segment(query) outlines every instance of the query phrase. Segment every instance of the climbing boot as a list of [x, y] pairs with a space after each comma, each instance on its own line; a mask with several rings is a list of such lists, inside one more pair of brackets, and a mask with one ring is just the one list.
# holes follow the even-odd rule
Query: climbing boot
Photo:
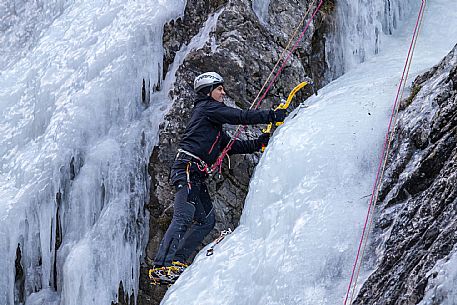
[[179, 269], [178, 270], [177, 272], [178, 272], [180, 276], [188, 266], [187, 264], [182, 263], [178, 261], [173, 261], [171, 265], [175, 267]]
[[173, 266], [169, 266], [165, 267], [153, 267], [155, 268], [149, 270], [149, 277], [151, 280], [153, 285], [169, 285], [169, 286], [174, 283], [182, 272], [180, 272], [179, 267]]

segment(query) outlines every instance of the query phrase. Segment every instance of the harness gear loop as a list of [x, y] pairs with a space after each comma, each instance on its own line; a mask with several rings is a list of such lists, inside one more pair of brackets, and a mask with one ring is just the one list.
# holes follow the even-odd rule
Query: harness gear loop
[[186, 166], [186, 175], [188, 187], [188, 191], [192, 190], [191, 189], [190, 171], [190, 168], [191, 162], [189, 161]]

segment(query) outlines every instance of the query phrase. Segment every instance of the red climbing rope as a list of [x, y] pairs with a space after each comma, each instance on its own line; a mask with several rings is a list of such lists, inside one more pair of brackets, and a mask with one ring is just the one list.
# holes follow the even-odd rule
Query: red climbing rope
[[[291, 50], [290, 50], [282, 64], [269, 84], [267, 88], [255, 106], [254, 109], [258, 108], [260, 104], [267, 94], [290, 58], [297, 47], [303, 38], [305, 34], [311, 23], [314, 19], [323, 4], [323, 0], [320, 0], [319, 4], [308, 21], [306, 25]], [[222, 151], [221, 154], [216, 161], [211, 167], [211, 172], [217, 169], [221, 170], [222, 163], [225, 158], [232, 147], [234, 143], [239, 137], [241, 133], [247, 126], [243, 126], [237, 128], [235, 135], [231, 139], [227, 145]], [[281, 57], [278, 62], [283, 58]]]
[[420, 25], [422, 21], [426, 0], [422, 0], [412, 38], [402, 75], [398, 88], [392, 111], [380, 160], [376, 177], [374, 184], [363, 229], [356, 257], [346, 295], [344, 302], [344, 305], [347, 303], [352, 287], [352, 296], [349, 304], [351, 304], [356, 288], [357, 280], [359, 275], [361, 262], [364, 253], [363, 244], [367, 242], [369, 231], [367, 229], [369, 222], [371, 226], [373, 211], [372, 213], [373, 207], [377, 200], [377, 196], [379, 192], [380, 182], [382, 179], [393, 133], [391, 129], [396, 125], [392, 123], [397, 119], [399, 101], [403, 93], [408, 75], [419, 31]]

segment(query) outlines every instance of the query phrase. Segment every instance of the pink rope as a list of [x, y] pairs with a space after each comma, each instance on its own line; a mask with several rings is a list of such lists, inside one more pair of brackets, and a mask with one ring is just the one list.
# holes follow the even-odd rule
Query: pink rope
[[381, 169], [385, 158], [387, 158], [387, 153], [386, 155], [390, 132], [392, 127], [392, 123], [396, 115], [396, 111], [402, 85], [404, 81], [406, 81], [405, 75], [407, 70], [408, 63], [412, 58], [412, 53], [414, 42], [417, 38], [416, 34], [418, 31], [420, 21], [425, 2], [425, 0], [422, 0], [422, 2], [414, 30], [413, 35], [409, 49], [402, 76], [399, 84], [390, 119], [382, 152], [375, 181], [374, 183], [372, 192], [364, 225], [356, 257], [351, 276], [350, 281], [344, 303], [346, 305], [354, 278], [356, 267], [358, 263], [361, 252], [363, 241], [365, 237], [368, 221], [370, 217], [371, 211], [374, 201], [375, 196], [378, 190], [378, 187], [381, 174]]
[[[323, 4], [323, 0], [321, 0], [319, 4], [304, 28], [296, 42], [292, 48], [289, 52], [287, 56], [271, 81], [265, 91], [261, 97], [258, 101], [254, 109], [258, 108], [260, 104], [267, 94], [290, 58], [300, 42], [303, 38], [307, 30]], [[234, 143], [239, 137], [241, 133], [247, 126], [243, 126], [243, 128], [239, 128], [227, 145], [223, 150], [221, 154], [213, 165], [212, 164], [211, 170], [220, 169], [223, 161], [228, 152], [232, 147]]]
[[321, 5], [323, 4], [323, 0], [321, 0], [319, 4], [311, 17], [307, 23], [304, 29], [296, 42], [291, 50], [288, 54], [286, 58], [276, 74], [263, 94], [257, 103], [255, 108], [253, 109], [257, 109], [261, 102], [265, 97], [269, 91], [275, 81], [283, 69], [290, 58], [292, 54], [298, 46], [299, 42], [300, 43], [304, 36], [311, 23], [320, 9]]

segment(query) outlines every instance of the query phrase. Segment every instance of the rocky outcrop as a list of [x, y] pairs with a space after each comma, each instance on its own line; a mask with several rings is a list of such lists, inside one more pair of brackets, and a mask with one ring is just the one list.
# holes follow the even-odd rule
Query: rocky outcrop
[[439, 65], [415, 79], [411, 96], [402, 102], [397, 129], [390, 156], [385, 178], [382, 184], [378, 206], [379, 215], [375, 216], [376, 222], [373, 245], [377, 245], [376, 252], [378, 259], [375, 269], [363, 285], [354, 304], [417, 304], [423, 299], [426, 288], [431, 290], [432, 279], [438, 274], [432, 270], [438, 261], [449, 256], [457, 241], [457, 155], [457, 46]]
[[[268, 24], [261, 24], [252, 8], [251, 1], [245, 0], [226, 1], [222, 0], [201, 1], [189, 0], [183, 17], [170, 23], [165, 26], [164, 41], [165, 57], [164, 72], [170, 67], [178, 50], [188, 43], [198, 32], [211, 14], [220, 13], [215, 29], [210, 35], [210, 39], [203, 48], [190, 53], [177, 71], [175, 84], [172, 93], [173, 105], [160, 129], [159, 144], [155, 147], [150, 159], [149, 170], [152, 179], [150, 201], [147, 207], [150, 213], [150, 241], [146, 250], [146, 261], [141, 274], [138, 304], [158, 304], [167, 288], [152, 288], [147, 278], [147, 270], [151, 264], [159, 243], [172, 218], [173, 188], [168, 184], [169, 170], [177, 150], [177, 145], [183, 132], [195, 98], [192, 88], [192, 83], [195, 76], [206, 71], [218, 71], [226, 80], [227, 104], [247, 109], [261, 88], [287, 44], [289, 38], [302, 19], [302, 15], [311, 1], [305, 0], [298, 1], [274, 0], [270, 2], [270, 20]], [[316, 84], [322, 84], [325, 67], [323, 35], [328, 27], [331, 5], [319, 13], [296, 52], [284, 69], [277, 83], [273, 87], [261, 107], [267, 108], [284, 96], [306, 76], [314, 77]], [[258, 155], [232, 156], [230, 170], [225, 163], [222, 177], [208, 181], [216, 212], [217, 221], [216, 228], [207, 238], [206, 242], [210, 241], [222, 230], [229, 228], [234, 229], [238, 224], [251, 175], [258, 160]], [[242, 137], [255, 138], [260, 132], [260, 128], [251, 128]], [[296, 95], [297, 101], [303, 101], [310, 92], [303, 92]]]

